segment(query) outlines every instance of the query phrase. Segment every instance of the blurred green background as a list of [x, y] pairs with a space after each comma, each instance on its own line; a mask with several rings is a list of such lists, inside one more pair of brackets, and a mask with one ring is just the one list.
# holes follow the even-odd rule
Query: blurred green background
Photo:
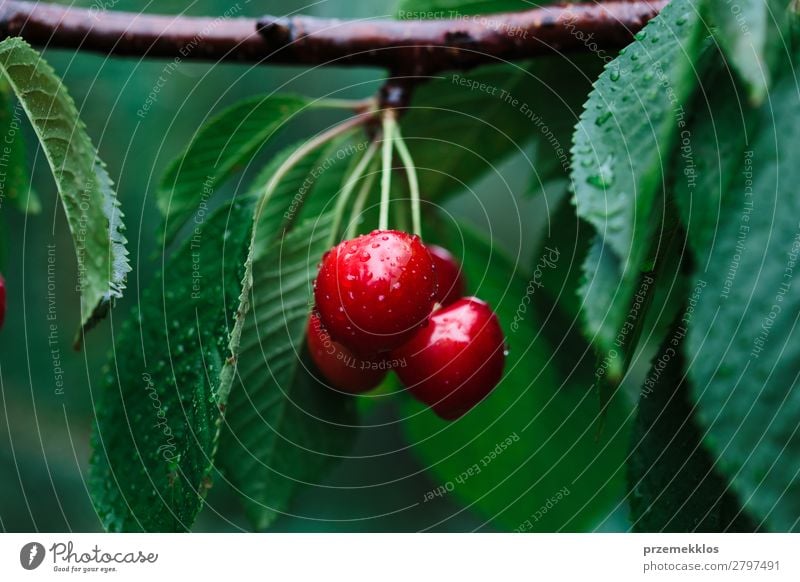
[[[87, 337], [87, 351], [74, 353], [70, 346], [79, 320], [74, 251], [46, 162], [31, 138], [29, 160], [44, 209], [40, 215], [27, 217], [12, 211], [0, 216], [8, 232], [4, 271], [8, 287], [8, 316], [0, 337], [0, 391], [2, 398], [0, 430], [0, 531], [93, 531], [101, 529], [91, 505], [84, 480], [89, 453], [88, 440], [101, 366], [105, 365], [114, 327], [119, 325], [153, 275], [163, 254], [156, 241], [158, 216], [153, 195], [161, 173], [207, 117], [243, 97], [276, 90], [342, 98], [360, 98], [372, 95], [379, 88], [382, 74], [377, 70], [281, 68], [184, 63], [164, 74], [169, 61], [144, 61], [45, 49], [44, 54], [67, 85], [100, 152], [118, 186], [134, 269], [129, 277], [127, 294], [108, 319]], [[376, 455], [368, 461], [342, 463], [323, 486], [302, 490], [291, 509], [295, 516], [282, 517], [273, 529], [279, 531], [411, 531], [428, 528], [440, 531], [462, 531], [476, 528], [485, 521], [445, 499], [409, 508], [436, 485], [426, 477], [422, 467], [407, 451], [390, 403], [375, 409], [365, 423], [387, 425], [357, 445], [354, 456]], [[521, 159], [508, 160], [500, 169], [503, 179], [493, 175], [447, 203], [447, 209], [486, 230], [489, 223], [493, 239], [526, 265], [546, 216], [542, 199], [524, 198], [531, 172]], [[365, 17], [392, 14], [394, 0], [332, 0], [311, 4], [290, 0], [241, 3], [241, 16], [298, 12], [320, 16]], [[194, 529], [201, 531], [227, 531], [248, 528], [236, 499], [217, 482]], [[166, 0], [151, 5], [156, 12], [217, 16], [232, 7], [228, 1], [202, 0], [191, 3]], [[313, 113], [294, 123], [263, 155], [312, 132], [332, 120], [334, 113]], [[168, 79], [144, 120], [136, 116], [159, 77]], [[337, 485], [374, 481], [377, 474], [388, 484], [377, 487], [336, 489]], [[143, 10], [141, 3], [124, 0], [114, 3], [114, 10]], [[56, 388], [57, 363], [63, 370], [63, 394]], [[50, 281], [47, 276], [48, 257], [54, 257], [55, 267]], [[534, 218], [522, 233], [520, 214]], [[48, 320], [48, 308], [56, 319]], [[84, 0], [77, 5], [92, 6]]]

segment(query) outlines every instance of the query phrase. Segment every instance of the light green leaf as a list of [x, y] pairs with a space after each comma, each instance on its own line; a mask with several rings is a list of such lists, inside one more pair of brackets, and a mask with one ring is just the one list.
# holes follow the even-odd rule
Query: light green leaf
[[515, 265], [468, 229], [444, 230], [437, 240], [464, 258], [463, 266], [470, 291], [491, 304], [507, 336], [509, 351], [504, 379], [484, 401], [459, 420], [447, 424], [417, 404], [408, 406], [405, 423], [410, 443], [445, 491], [485, 517], [491, 528], [526, 531], [579, 531], [596, 526], [622, 496], [624, 459], [628, 441], [625, 402], [615, 397], [606, 411], [605, 426], [596, 394], [591, 388], [592, 354], [584, 342], [583, 352], [569, 352], [576, 364], [568, 377], [558, 377], [553, 350], [542, 334], [532, 304], [539, 302], [538, 288], [516, 269]]
[[245, 254], [250, 240], [252, 204], [235, 203], [218, 209], [189, 240], [171, 257], [162, 274], [146, 290], [139, 309], [124, 324], [115, 345], [106, 380], [97, 403], [89, 485], [96, 508], [105, 528], [110, 531], [188, 531], [201, 507], [211, 479], [221, 420], [221, 393], [227, 393], [219, 379], [228, 354], [228, 336], [237, 307]]
[[165, 220], [164, 231], [165, 242], [169, 243], [185, 223], [197, 210], [202, 202], [207, 202], [217, 187], [234, 172], [249, 161], [287, 122], [309, 105], [310, 101], [303, 97], [288, 95], [260, 95], [242, 101], [220, 113], [199, 129], [184, 152], [170, 164], [161, 181], [157, 194], [158, 206]]
[[649, 251], [648, 241], [658, 224], [658, 194], [664, 190], [665, 168], [673, 154], [677, 139], [686, 123], [683, 106], [693, 94], [698, 83], [696, 67], [702, 51], [705, 29], [692, 0], [674, 0], [636, 36], [637, 40], [611, 62], [595, 84], [575, 131], [572, 168], [572, 180], [578, 214], [593, 225], [620, 263], [621, 273], [640, 269]]
[[52, 170], [70, 228], [77, 253], [82, 324], [81, 335], [105, 316], [114, 300], [122, 296], [126, 275], [130, 271], [123, 233], [122, 216], [111, 180], [78, 115], [74, 102], [50, 66], [22, 38], [10, 37], [0, 43], [0, 70], [15, 94], [33, 127]]
[[[800, 180], [800, 167], [795, 154], [800, 134], [800, 102], [790, 62], [786, 64], [761, 108], [744, 111], [745, 123], [755, 131], [744, 134], [742, 112], [730, 107], [703, 113], [695, 122], [699, 136], [702, 125], [714, 124], [725, 131], [719, 135], [720, 143], [738, 142], [740, 155], [730, 151], [724, 165], [706, 168], [715, 176], [704, 178], [722, 192], [697, 192], [697, 196], [713, 195], [720, 201], [718, 228], [713, 239], [714, 247], [705, 251], [709, 260], [696, 263], [695, 283], [705, 289], [696, 302], [695, 317], [690, 326], [686, 353], [698, 421], [704, 432], [704, 443], [715, 459], [717, 470], [729, 480], [741, 503], [760, 526], [777, 531], [800, 530], [800, 434], [796, 425], [800, 412], [800, 332], [796, 321], [800, 312], [800, 286], [794, 281], [800, 237], [800, 205], [795, 186]], [[736, 93], [727, 91], [724, 99], [736, 100]]]

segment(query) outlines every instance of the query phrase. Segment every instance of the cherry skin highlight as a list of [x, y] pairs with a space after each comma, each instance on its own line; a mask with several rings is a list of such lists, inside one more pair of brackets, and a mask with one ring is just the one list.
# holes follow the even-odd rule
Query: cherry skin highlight
[[436, 311], [431, 316], [429, 325], [418, 332], [413, 339], [393, 353], [393, 358], [404, 359], [406, 365], [395, 370], [398, 375], [413, 396], [429, 406], [443, 419], [452, 420], [463, 415], [489, 394], [502, 378], [505, 362], [505, 339], [497, 317], [487, 303], [473, 297], [467, 297]]
[[334, 340], [362, 356], [369, 356], [389, 351], [405, 343], [426, 323], [434, 304], [437, 286], [433, 258], [417, 236], [393, 230], [373, 232], [341, 243], [324, 255], [314, 287], [315, 299], [321, 322]]
[[322, 325], [317, 314], [313, 312], [309, 317], [307, 333], [307, 343], [311, 358], [321, 374], [332, 386], [344, 392], [355, 394], [366, 392], [378, 386], [387, 374], [387, 369], [378, 362], [360, 359], [344, 346], [332, 340]]
[[438, 288], [436, 301], [445, 306], [450, 305], [465, 295], [465, 284], [460, 265], [453, 255], [447, 250], [437, 245], [428, 245], [428, 249], [434, 261], [436, 272]]

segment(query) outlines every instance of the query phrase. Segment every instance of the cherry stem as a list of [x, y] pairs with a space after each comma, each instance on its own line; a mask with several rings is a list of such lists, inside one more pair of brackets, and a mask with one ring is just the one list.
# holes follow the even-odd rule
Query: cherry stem
[[389, 225], [389, 211], [390, 201], [391, 179], [392, 161], [394, 134], [396, 128], [395, 113], [393, 109], [388, 109], [384, 112], [383, 119], [382, 167], [382, 176], [381, 197], [379, 217], [379, 230], [387, 230]]
[[357, 232], [358, 220], [363, 210], [377, 174], [377, 164], [373, 163], [372, 167], [364, 179], [351, 211], [351, 214], [346, 235], [347, 239], [355, 238]]
[[422, 228], [421, 219], [421, 199], [418, 178], [415, 165], [412, 157], [402, 136], [399, 126], [395, 128], [394, 143], [404, 165], [408, 180], [411, 203], [412, 225], [413, 234], [421, 237]]
[[280, 183], [291, 170], [305, 157], [318, 148], [354, 128], [364, 124], [371, 118], [371, 114], [360, 114], [346, 120], [308, 140], [292, 153], [280, 166], [267, 184], [264, 191], [259, 200], [254, 213], [254, 221], [251, 236], [251, 249], [255, 243], [257, 228], [264, 210]]
[[373, 159], [377, 151], [378, 147], [376, 142], [372, 142], [347, 179], [337, 200], [334, 212], [334, 221], [331, 233], [334, 238], [336, 236], [341, 225], [344, 209], [352, 194], [356, 186], [363, 176], [367, 168]]

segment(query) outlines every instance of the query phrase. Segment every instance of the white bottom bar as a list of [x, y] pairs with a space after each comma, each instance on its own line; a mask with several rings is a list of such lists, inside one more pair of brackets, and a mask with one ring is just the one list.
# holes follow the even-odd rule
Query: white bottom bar
[[361, 581], [402, 582], [435, 580], [448, 581], [586, 580], [638, 581], [643, 580], [686, 580], [799, 581], [798, 536], [787, 534], [396, 534], [0, 534], [0, 580], [98, 579], [121, 581], [154, 578], [158, 580], [227, 581], [252, 580], [357, 582]]

